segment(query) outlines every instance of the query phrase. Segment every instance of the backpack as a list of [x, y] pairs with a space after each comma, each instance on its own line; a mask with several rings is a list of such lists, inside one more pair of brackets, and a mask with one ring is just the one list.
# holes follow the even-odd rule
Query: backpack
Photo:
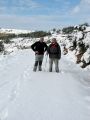
[[50, 46], [50, 50], [49, 48], [51, 54], [58, 54], [58, 44], [56, 42], [55, 44], [51, 44]]

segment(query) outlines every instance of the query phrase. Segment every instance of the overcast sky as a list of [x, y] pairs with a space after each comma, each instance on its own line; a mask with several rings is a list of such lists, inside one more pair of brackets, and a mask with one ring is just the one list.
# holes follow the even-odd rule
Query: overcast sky
[[87, 22], [90, 23], [90, 0], [0, 0], [0, 27], [7, 28], [25, 29], [36, 30], [48, 30], [54, 28], [60, 28], [66, 26], [80, 24]]

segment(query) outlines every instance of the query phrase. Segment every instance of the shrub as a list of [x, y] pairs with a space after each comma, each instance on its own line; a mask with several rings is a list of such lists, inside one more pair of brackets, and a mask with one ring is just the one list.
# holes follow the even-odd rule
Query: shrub
[[11, 43], [10, 39], [8, 38], [7, 37], [4, 41], [4, 43], [9, 44], [7, 43]]
[[36, 31], [31, 33], [25, 34], [19, 34], [18, 37], [26, 37], [37, 38], [47, 36], [51, 35], [51, 33], [49, 32], [40, 31]]
[[4, 45], [2, 41], [0, 41], [0, 52], [4, 51]]
[[69, 34], [73, 32], [74, 30], [74, 26], [69, 26], [71, 27], [66, 27], [62, 29], [63, 33], [65, 34]]

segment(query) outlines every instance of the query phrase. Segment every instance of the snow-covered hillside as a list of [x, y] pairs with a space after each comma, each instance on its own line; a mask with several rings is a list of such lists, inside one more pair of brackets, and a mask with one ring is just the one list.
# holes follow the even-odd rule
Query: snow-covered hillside
[[31, 44], [38, 40], [39, 39], [25, 38], [16, 38], [12, 39], [10, 44], [4, 44], [4, 48], [5, 48], [4, 52], [2, 54], [4, 53], [5, 55], [8, 54], [12, 54], [10, 53], [15, 52], [22, 49], [30, 49]]
[[52, 120], [90, 120], [90, 71], [88, 70], [82, 70], [79, 66], [75, 65], [72, 61], [69, 60], [69, 56], [63, 56], [63, 54], [59, 64], [60, 68], [60, 73], [55, 73], [54, 68], [52, 73], [48, 73], [48, 64], [49, 60], [47, 58], [47, 64], [46, 61], [47, 56], [44, 56], [43, 67], [43, 71], [39, 72], [40, 71], [34, 72], [32, 71], [34, 62], [34, 53], [30, 50], [25, 50], [21, 51], [21, 50], [17, 52], [10, 55], [2, 56], [2, 58], [0, 61], [0, 120]]
[[85, 31], [88, 32], [90, 32], [90, 27], [87, 27]]
[[26, 33], [30, 33], [34, 31], [26, 30], [14, 29], [7, 29], [1, 28], [0, 31], [0, 33], [5, 33], [14, 34], [18, 34], [16, 35], [24, 33], [25, 34]]
[[[85, 31], [84, 29], [83, 31], [80, 27], [81, 30], [78, 29], [73, 31], [71, 34], [67, 34], [63, 35], [64, 34], [58, 35], [57, 39], [60, 41], [64, 48], [68, 50], [67, 54], [68, 53], [72, 51], [75, 58], [76, 58], [76, 62], [78, 65], [79, 63], [81, 67], [84, 68], [88, 66], [89, 64], [90, 66], [90, 27], [86, 27]], [[61, 39], [62, 38], [64, 39]]]

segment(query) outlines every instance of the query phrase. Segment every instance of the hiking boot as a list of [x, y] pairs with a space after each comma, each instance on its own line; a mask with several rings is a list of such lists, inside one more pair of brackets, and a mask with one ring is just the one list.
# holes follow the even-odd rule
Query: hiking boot
[[56, 70], [57, 73], [59, 73], [59, 70]]
[[36, 72], [37, 68], [37, 66], [34, 66], [33, 71]]
[[59, 69], [56, 69], [56, 72], [59, 73]]
[[52, 72], [52, 69], [49, 69], [49, 72]]
[[38, 69], [40, 71], [42, 71], [42, 69], [40, 65]]

